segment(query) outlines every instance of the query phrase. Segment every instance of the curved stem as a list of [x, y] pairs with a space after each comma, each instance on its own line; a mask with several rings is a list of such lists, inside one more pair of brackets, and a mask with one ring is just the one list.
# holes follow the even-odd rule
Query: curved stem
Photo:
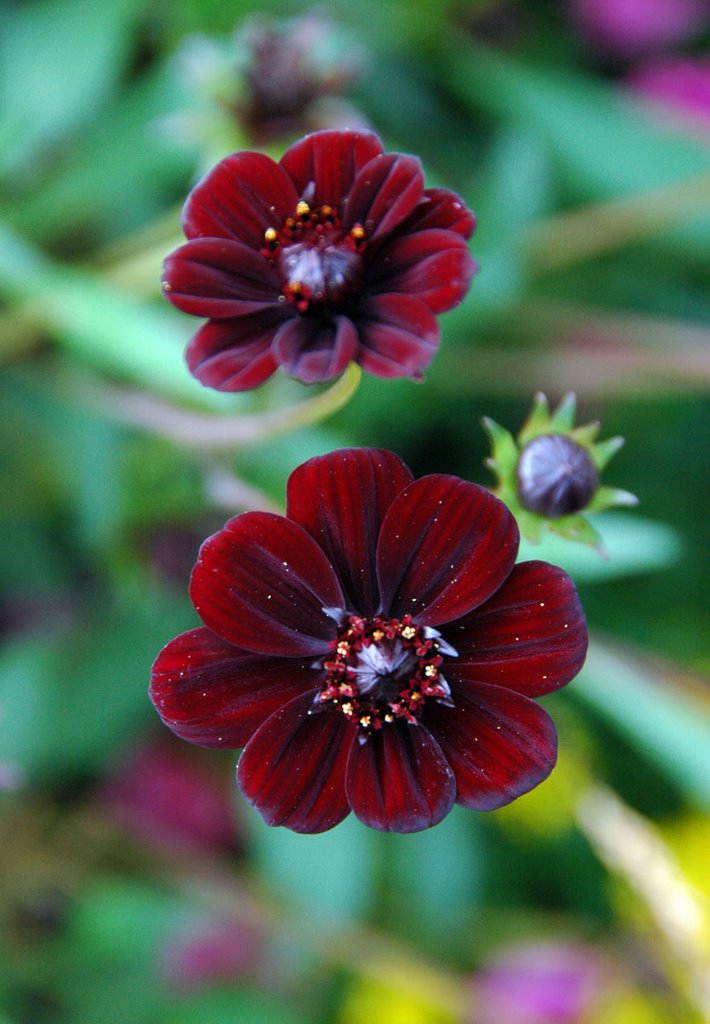
[[212, 450], [245, 446], [319, 422], [334, 414], [352, 398], [361, 380], [361, 369], [353, 362], [341, 377], [328, 389], [315, 397], [285, 409], [251, 415], [219, 416], [194, 412], [177, 407], [143, 392], [115, 389], [101, 394], [101, 408], [115, 419], [165, 437], [186, 447]]

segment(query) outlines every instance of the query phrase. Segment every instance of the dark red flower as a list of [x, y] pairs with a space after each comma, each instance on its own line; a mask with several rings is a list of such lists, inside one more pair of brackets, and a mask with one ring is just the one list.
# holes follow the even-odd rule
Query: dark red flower
[[209, 319], [192, 340], [187, 351], [188, 368], [203, 384], [227, 391], [249, 390], [265, 381], [280, 366], [305, 384], [333, 379], [354, 360], [379, 377], [421, 376], [440, 342], [436, 315], [455, 306], [464, 296], [475, 268], [466, 244], [476, 220], [460, 198], [446, 189], [424, 189], [421, 164], [414, 156], [384, 153], [379, 138], [371, 132], [326, 130], [310, 134], [289, 148], [279, 163], [260, 153], [240, 152], [225, 158], [194, 187], [183, 210], [183, 225], [188, 241], [165, 260], [163, 285], [167, 298], [184, 312]]
[[508, 508], [485, 489], [450, 475], [432, 475], [416, 480], [396, 455], [376, 449], [346, 449], [306, 462], [289, 477], [286, 517], [253, 511], [236, 517], [203, 544], [192, 578], [191, 595], [205, 626], [181, 635], [166, 646], [154, 664], [150, 695], [164, 722], [182, 738], [210, 747], [245, 748], [237, 769], [240, 787], [268, 823], [308, 833], [328, 830], [353, 811], [366, 825], [405, 833], [433, 826], [457, 803], [480, 811], [500, 807], [538, 784], [550, 773], [556, 758], [556, 734], [550, 717], [533, 699], [567, 684], [582, 666], [587, 642], [584, 615], [571, 579], [560, 569], [539, 560], [515, 565], [519, 532]]

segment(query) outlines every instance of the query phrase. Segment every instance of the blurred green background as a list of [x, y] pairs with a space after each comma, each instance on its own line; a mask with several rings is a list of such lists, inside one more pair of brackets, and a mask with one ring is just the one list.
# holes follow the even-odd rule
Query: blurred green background
[[[366, 1024], [692, 1024], [710, 1020], [710, 843], [708, 545], [710, 403], [710, 124], [640, 100], [627, 76], [649, 54], [605, 49], [584, 32], [573, 3], [473, 0], [342, 0], [319, 6], [237, 0], [5, 0], [0, 11], [0, 635], [0, 1024]], [[611, 558], [557, 539], [533, 553], [565, 565], [578, 581], [594, 641], [579, 680], [547, 702], [560, 732], [560, 764], [547, 783], [509, 808], [488, 816], [458, 811], [433, 831], [408, 837], [373, 834], [353, 820], [314, 838], [266, 828], [232, 785], [235, 755], [189, 749], [164, 731], [145, 696], [150, 663], [163, 644], [196, 621], [186, 586], [199, 543], [231, 514], [250, 507], [281, 507], [287, 474], [308, 456], [353, 443], [392, 448], [419, 474], [446, 471], [490, 485], [483, 414], [517, 432], [538, 389], [556, 402], [570, 388], [577, 392], [580, 422], [602, 419], [602, 435], [627, 438], [604, 479], [639, 495], [639, 508], [598, 518]], [[160, 260], [180, 240], [179, 207], [197, 176], [234, 148], [262, 148], [276, 156], [303, 131], [331, 124], [370, 124], [388, 148], [421, 155], [428, 181], [457, 189], [480, 217], [471, 248], [482, 269], [466, 302], [443, 319], [444, 342], [424, 385], [365, 378], [350, 403], [323, 422], [241, 444], [237, 420], [309, 400], [313, 391], [279, 376], [255, 394], [216, 396], [189, 378], [181, 353], [196, 324], [159, 299]], [[281, 46], [301, 47], [304, 81], [288, 76], [288, 122], [274, 124], [254, 102], [254, 88], [276, 85], [283, 48], [255, 66], [256, 16], [291, 19], [276, 29]], [[710, 15], [659, 51], [689, 60], [707, 57]], [[215, 422], [235, 424], [233, 444], [211, 441]]]

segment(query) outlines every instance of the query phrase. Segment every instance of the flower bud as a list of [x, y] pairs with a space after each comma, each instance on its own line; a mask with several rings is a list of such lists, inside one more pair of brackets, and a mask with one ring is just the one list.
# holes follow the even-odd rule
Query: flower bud
[[569, 437], [561, 434], [544, 434], [533, 438], [522, 450], [517, 467], [518, 494], [522, 505], [529, 510], [553, 519], [579, 512], [587, 507], [599, 486], [599, 474], [588, 451]]

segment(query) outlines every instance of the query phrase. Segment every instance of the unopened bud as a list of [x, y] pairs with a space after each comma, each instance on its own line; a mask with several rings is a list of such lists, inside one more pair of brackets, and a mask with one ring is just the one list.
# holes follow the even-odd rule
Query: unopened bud
[[533, 438], [522, 450], [517, 467], [518, 494], [522, 505], [529, 510], [552, 519], [582, 511], [589, 505], [599, 485], [599, 473], [588, 451], [569, 437], [561, 434], [544, 434]]

